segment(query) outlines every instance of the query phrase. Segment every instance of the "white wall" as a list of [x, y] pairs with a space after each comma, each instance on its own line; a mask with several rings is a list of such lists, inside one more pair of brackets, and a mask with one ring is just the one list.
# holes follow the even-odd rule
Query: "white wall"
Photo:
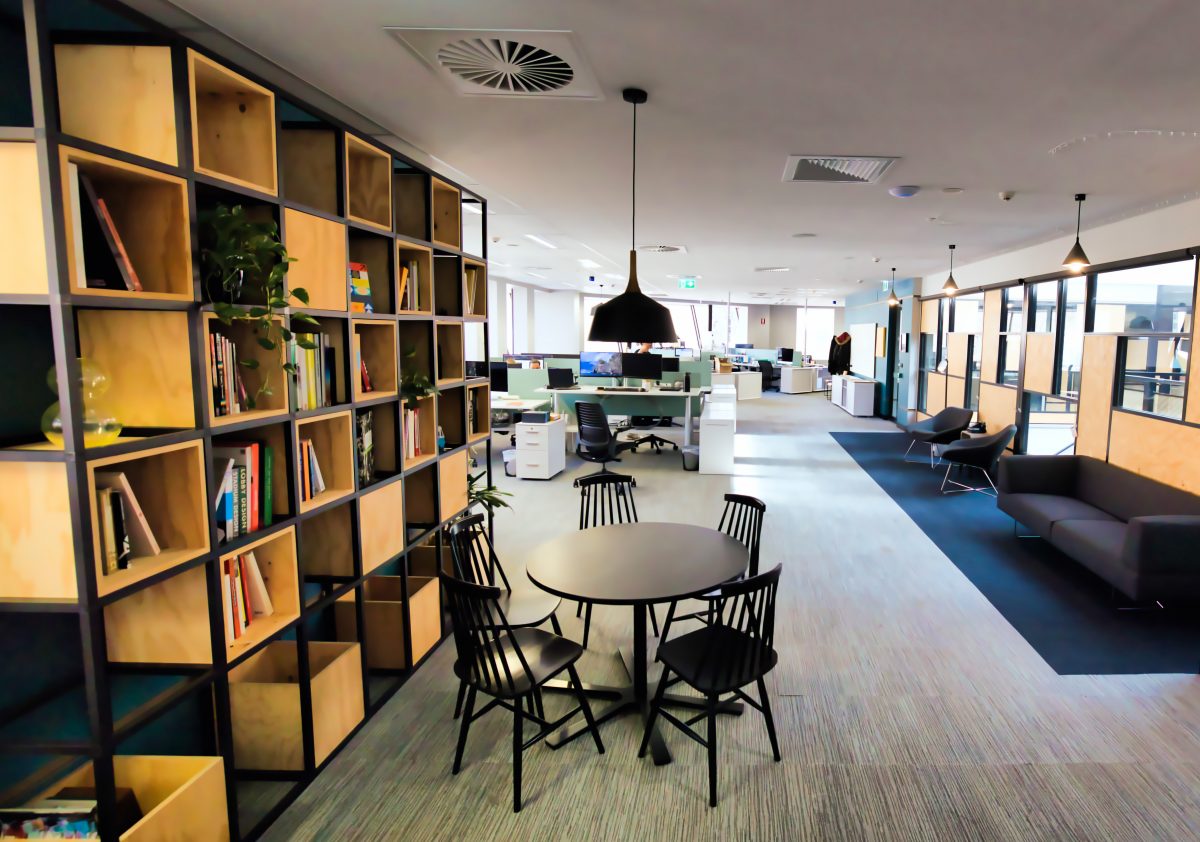
[[582, 349], [582, 328], [581, 319], [582, 297], [579, 293], [570, 291], [552, 292], [537, 290], [530, 290], [532, 297], [532, 326], [533, 344], [529, 350], [544, 353], [579, 354]]
[[[1083, 230], [1080, 240], [1093, 265], [1195, 246], [1200, 242], [1200, 200], [1194, 200], [1143, 214], [1129, 219]], [[1062, 260], [1074, 242], [1074, 235], [1067, 235], [1044, 243], [955, 267], [955, 279], [960, 288], [965, 288], [1036, 276], [1061, 271]], [[931, 295], [939, 293], [948, 273], [940, 272], [924, 277], [920, 287], [922, 294]], [[1068, 223], [1072, 208], [1065, 207], [1064, 214]], [[1086, 220], [1088, 206], [1085, 201], [1083, 211]]]
[[767, 305], [748, 305], [748, 337], [747, 341], [757, 348], [767, 348], [772, 347], [771, 338], [771, 307]]
[[774, 305], [770, 307], [769, 324], [769, 342], [768, 347], [783, 347], [794, 348], [796, 340], [797, 328], [797, 307], [789, 305]]

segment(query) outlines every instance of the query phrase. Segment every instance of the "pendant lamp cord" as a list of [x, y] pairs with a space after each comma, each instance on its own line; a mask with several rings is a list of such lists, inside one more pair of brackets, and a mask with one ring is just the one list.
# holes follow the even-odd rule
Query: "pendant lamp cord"
[[631, 192], [632, 193], [631, 214], [631, 249], [636, 248], [636, 184], [637, 162], [637, 103], [633, 103], [632, 161]]
[[[1079, 241], [1081, 226], [1081, 216], [1082, 200], [1077, 200], [1077, 242]], [[635, 121], [636, 119], [636, 110], [635, 112]]]

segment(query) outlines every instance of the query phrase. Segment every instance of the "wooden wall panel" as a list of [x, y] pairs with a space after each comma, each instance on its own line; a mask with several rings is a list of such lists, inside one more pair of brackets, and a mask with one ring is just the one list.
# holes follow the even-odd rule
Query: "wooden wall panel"
[[1025, 355], [1025, 371], [1024, 388], [1028, 391], [1051, 394], [1053, 390], [1055, 341], [1056, 335], [1051, 333], [1031, 333], [1026, 336]]
[[36, 144], [29, 142], [0, 142], [0, 184], [4, 184], [4, 200], [0, 202], [0, 294], [49, 294], [49, 277], [44, 232], [39, 170]]
[[1103, 459], [1107, 458], [1110, 417], [1112, 413], [1112, 396], [1118, 338], [1111, 335], [1087, 335], [1084, 339], [1076, 448], [1075, 453]]
[[964, 377], [946, 376], [946, 406], [964, 407], [966, 404], [966, 391], [967, 381]]
[[949, 335], [948, 352], [948, 374], [961, 378], [966, 376], [968, 360], [968, 348], [971, 334], [962, 333], [953, 333]]
[[288, 270], [288, 284], [290, 288], [300, 287], [308, 291], [310, 308], [343, 311], [348, 309], [346, 225], [290, 209], [284, 208], [284, 235], [288, 253], [297, 260]]
[[935, 415], [946, 407], [946, 375], [930, 371], [927, 376], [926, 411], [930, 416]]
[[1196, 494], [1200, 494], [1200, 428], [1127, 412], [1112, 412], [1109, 448], [1109, 461], [1113, 464]]
[[1016, 422], [1018, 389], [986, 383], [981, 383], [978, 414], [979, 420], [985, 423], [988, 431], [994, 432]]
[[981, 356], [981, 381], [985, 383], [996, 383], [996, 373], [998, 368], [999, 338], [1004, 293], [1001, 288], [986, 291], [984, 301], [983, 334], [977, 341], [982, 341]]

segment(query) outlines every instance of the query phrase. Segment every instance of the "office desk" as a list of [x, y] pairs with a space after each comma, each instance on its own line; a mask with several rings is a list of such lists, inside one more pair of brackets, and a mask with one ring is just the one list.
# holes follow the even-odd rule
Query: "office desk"
[[502, 394], [493, 394], [490, 403], [491, 409], [500, 410], [506, 410], [514, 412], [536, 411], [552, 401], [548, 399], [528, 399], [510, 398]]
[[789, 394], [806, 393], [816, 391], [816, 384], [818, 369], [813, 367], [782, 365], [779, 367], [780, 373], [780, 392]]
[[692, 400], [704, 393], [704, 388], [694, 388], [690, 391], [676, 391], [653, 389], [643, 392], [608, 391], [592, 386], [581, 386], [577, 389], [557, 390], [542, 388], [536, 391], [552, 395], [554, 413], [573, 408], [575, 400], [584, 399], [600, 403], [609, 414], [684, 417], [684, 445], [692, 445]]

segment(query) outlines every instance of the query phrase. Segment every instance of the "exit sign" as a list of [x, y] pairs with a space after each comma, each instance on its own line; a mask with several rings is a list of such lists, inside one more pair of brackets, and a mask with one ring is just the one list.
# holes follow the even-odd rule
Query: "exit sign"
[[678, 281], [678, 287], [681, 289], [696, 289], [696, 278], [680, 278]]

